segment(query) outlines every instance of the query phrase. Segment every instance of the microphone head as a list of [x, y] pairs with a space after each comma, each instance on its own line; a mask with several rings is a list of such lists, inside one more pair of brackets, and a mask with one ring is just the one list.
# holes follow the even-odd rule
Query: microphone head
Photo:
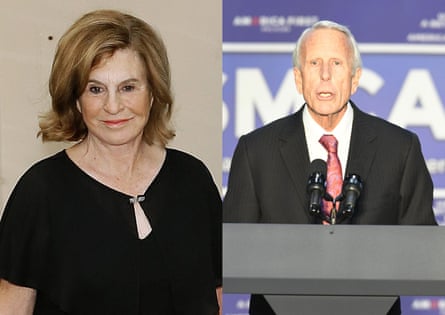
[[320, 190], [323, 195], [325, 191], [325, 187], [326, 169], [327, 169], [326, 162], [320, 159], [315, 159], [317, 160], [312, 161], [310, 167], [310, 173], [308, 181], [307, 188], [308, 192], [310, 193], [315, 189]]
[[319, 172], [315, 172], [308, 178], [307, 189], [308, 193], [310, 193], [315, 190], [321, 191], [320, 192], [322, 197], [324, 195], [326, 186], [326, 181], [324, 175]]
[[343, 191], [345, 192], [349, 191], [353, 191], [357, 194], [357, 198], [359, 197], [362, 190], [363, 186], [360, 176], [356, 174], [348, 174], [345, 178], [343, 184]]
[[325, 177], [326, 177], [327, 167], [327, 165], [325, 161], [321, 159], [316, 159], [311, 162], [309, 170], [309, 175], [313, 175], [312, 174], [317, 172], [321, 174]]
[[351, 216], [355, 210], [356, 203], [360, 195], [363, 188], [363, 185], [359, 175], [353, 174], [349, 174], [345, 179], [343, 183], [343, 189], [342, 194], [344, 198], [342, 202], [342, 213]]
[[309, 210], [310, 214], [315, 215], [320, 215], [322, 210], [322, 200], [325, 193], [325, 189], [326, 183], [325, 179], [326, 169], [326, 163], [322, 160], [315, 160], [311, 163], [310, 170], [310, 174], [307, 185], [307, 191], [309, 195]]

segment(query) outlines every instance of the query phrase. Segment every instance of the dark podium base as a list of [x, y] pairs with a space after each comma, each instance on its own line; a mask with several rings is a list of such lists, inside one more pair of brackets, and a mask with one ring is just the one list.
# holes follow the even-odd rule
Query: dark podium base
[[294, 315], [298, 314], [311, 315], [329, 314], [332, 315], [374, 315], [387, 314], [397, 299], [397, 297], [341, 296], [300, 296], [266, 295], [265, 298], [277, 315]]

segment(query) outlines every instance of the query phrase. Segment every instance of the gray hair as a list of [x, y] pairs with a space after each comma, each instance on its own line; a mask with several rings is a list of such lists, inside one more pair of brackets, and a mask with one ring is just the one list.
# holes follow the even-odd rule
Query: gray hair
[[320, 29], [331, 29], [339, 31], [345, 34], [348, 40], [353, 52], [352, 69], [353, 74], [355, 74], [356, 70], [362, 66], [361, 58], [357, 43], [354, 37], [349, 28], [345, 26], [332, 21], [323, 20], [317, 22], [310, 27], [304, 30], [297, 41], [296, 46], [293, 52], [293, 64], [295, 68], [301, 69], [301, 65], [300, 60], [302, 44], [308, 35], [315, 30]]

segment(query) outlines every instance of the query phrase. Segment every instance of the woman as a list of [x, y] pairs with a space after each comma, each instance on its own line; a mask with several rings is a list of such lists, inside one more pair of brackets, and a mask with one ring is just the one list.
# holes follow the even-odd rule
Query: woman
[[115, 11], [103, 10], [88, 13], [75, 22], [60, 40], [53, 64], [49, 86], [53, 108], [40, 119], [40, 135], [44, 141], [75, 141], [73, 146], [33, 165], [20, 179], [8, 200], [0, 226], [0, 314], [194, 314], [217, 314], [221, 282], [221, 199], [211, 176], [203, 163], [188, 154], [165, 147], [175, 134], [169, 125], [173, 102], [170, 87], [170, 73], [167, 55], [163, 42], [149, 25], [135, 17]]

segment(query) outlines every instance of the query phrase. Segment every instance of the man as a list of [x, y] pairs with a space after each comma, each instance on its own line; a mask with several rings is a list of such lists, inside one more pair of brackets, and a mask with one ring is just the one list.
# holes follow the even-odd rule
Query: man
[[[307, 186], [311, 162], [316, 159], [327, 160], [328, 152], [319, 140], [324, 135], [333, 135], [338, 142], [337, 154], [341, 167], [341, 177], [353, 173], [359, 175], [364, 184], [353, 215], [344, 219], [341, 223], [358, 224], [383, 224], [387, 225], [408, 224], [436, 224], [432, 206], [433, 184], [422, 154], [418, 138], [415, 134], [361, 111], [349, 98], [357, 89], [361, 73], [361, 58], [354, 38], [348, 28], [330, 21], [319, 21], [301, 34], [293, 55], [295, 82], [299, 93], [303, 94], [306, 104], [294, 114], [276, 121], [241, 137], [233, 156], [227, 191], [224, 201], [224, 222], [319, 224], [327, 221], [310, 214], [308, 209], [309, 201]], [[253, 295], [251, 302], [250, 314], [274, 314], [261, 296]], [[396, 303], [392, 314], [400, 314], [400, 303]]]

